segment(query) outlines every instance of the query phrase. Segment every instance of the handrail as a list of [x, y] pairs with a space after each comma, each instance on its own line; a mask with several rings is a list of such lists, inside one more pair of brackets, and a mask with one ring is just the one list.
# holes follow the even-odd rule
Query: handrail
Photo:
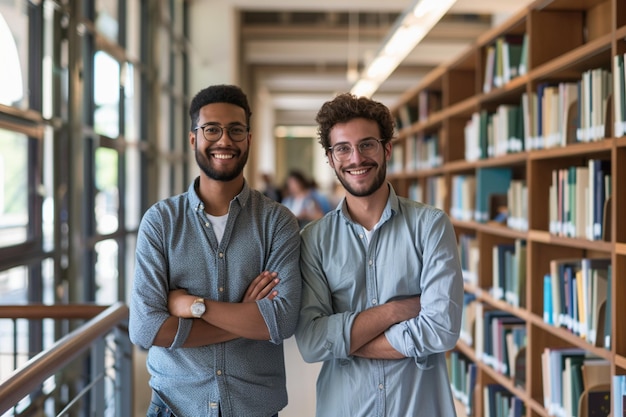
[[[8, 378], [0, 383], [0, 415], [2, 415], [39, 386], [49, 377], [90, 348], [93, 342], [109, 332], [128, 318], [128, 307], [123, 303], [117, 302], [104, 310], [88, 322], [57, 341], [48, 349], [36, 355], [19, 368], [13, 371]], [[84, 306], [63, 306], [66, 314], [60, 314], [58, 306], [43, 306], [27, 307], [40, 309], [37, 316], [32, 310], [28, 313], [22, 310], [20, 316], [14, 317], [17, 313], [14, 309], [10, 318], [42, 318], [42, 309], [46, 310], [43, 316], [61, 318], [75, 318], [79, 317], [86, 318], [85, 314], [90, 311], [100, 310], [104, 307], [90, 306], [82, 309], [82, 315], [77, 314], [77, 310]], [[0, 312], [0, 317], [4, 316]]]

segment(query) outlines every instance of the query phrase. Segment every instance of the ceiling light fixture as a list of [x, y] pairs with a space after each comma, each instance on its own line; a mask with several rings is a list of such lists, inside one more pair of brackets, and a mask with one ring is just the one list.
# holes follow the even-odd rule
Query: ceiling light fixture
[[433, 27], [448, 11], [457, 0], [414, 0], [411, 6], [402, 13], [393, 26], [375, 57], [362, 72], [359, 79], [352, 87], [351, 93], [357, 96], [371, 97], [379, 87]]

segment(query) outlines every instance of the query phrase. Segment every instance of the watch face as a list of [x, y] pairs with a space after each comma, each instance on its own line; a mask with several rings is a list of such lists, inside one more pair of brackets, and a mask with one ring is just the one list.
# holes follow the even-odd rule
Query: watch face
[[194, 317], [201, 317], [204, 313], [206, 308], [204, 302], [199, 301], [195, 301], [191, 306], [191, 312]]

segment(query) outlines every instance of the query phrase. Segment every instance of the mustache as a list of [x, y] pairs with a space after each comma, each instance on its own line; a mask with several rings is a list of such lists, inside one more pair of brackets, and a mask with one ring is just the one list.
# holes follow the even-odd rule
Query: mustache
[[368, 162], [370, 163], [365, 163], [357, 165], [352, 165], [345, 167], [342, 168], [342, 171], [358, 170], [359, 169], [374, 167], [374, 168], [378, 166], [378, 164], [374, 162]]
[[234, 153], [235, 155], [239, 155], [241, 154], [241, 150], [237, 148], [232, 147], [228, 147], [218, 146], [220, 147], [215, 147], [207, 148], [204, 152], [208, 155], [212, 153], [226, 152], [227, 153]]

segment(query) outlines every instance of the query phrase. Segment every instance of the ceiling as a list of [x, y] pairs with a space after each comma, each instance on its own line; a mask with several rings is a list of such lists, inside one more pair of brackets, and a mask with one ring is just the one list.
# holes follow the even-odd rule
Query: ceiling
[[[339, 92], [349, 91], [353, 84], [354, 76], [375, 55], [396, 19], [414, 1], [410, 0], [280, 0], [227, 0], [241, 12], [241, 59], [244, 75], [252, 84], [258, 93], [266, 94], [275, 109], [276, 125], [312, 125], [319, 106]], [[401, 94], [419, 82], [420, 78], [437, 65], [452, 60], [468, 48], [473, 41], [491, 27], [526, 5], [531, 0], [458, 0], [451, 10], [433, 29], [372, 97], [392, 106]]]

